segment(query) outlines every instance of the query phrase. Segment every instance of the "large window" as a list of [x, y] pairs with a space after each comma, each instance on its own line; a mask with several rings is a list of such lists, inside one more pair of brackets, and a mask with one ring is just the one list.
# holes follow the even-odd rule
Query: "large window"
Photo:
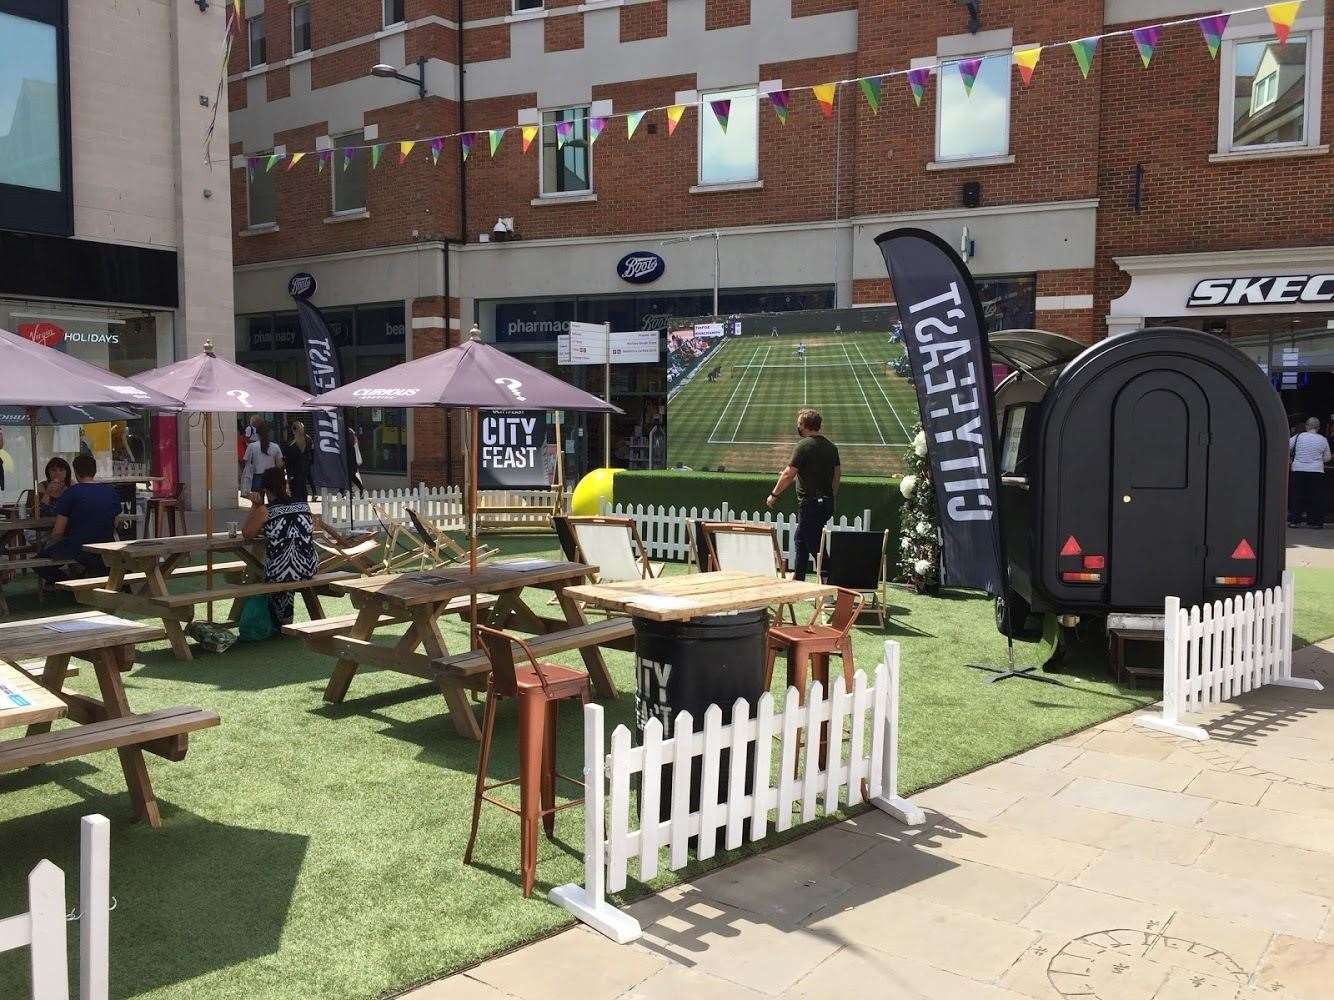
[[383, 0], [382, 4], [383, 14], [383, 24], [387, 27], [391, 25], [405, 22], [405, 0]]
[[360, 130], [333, 137], [334, 157], [332, 173], [333, 209], [334, 214], [364, 211], [367, 206], [368, 149], [363, 148], [353, 148], [349, 159], [343, 151], [348, 147], [359, 147], [364, 141], [364, 133]]
[[247, 186], [248, 226], [253, 227], [276, 224], [276, 197], [273, 173], [267, 167], [267, 154], [263, 154], [247, 161]]
[[[758, 158], [758, 104], [756, 87], [745, 87], [703, 94], [699, 117], [699, 181], [701, 185], [751, 182], [759, 179]], [[710, 105], [716, 101], [730, 101], [725, 131]]]
[[249, 66], [253, 68], [266, 64], [266, 41], [263, 15], [258, 15], [247, 20], [247, 29]]
[[1310, 81], [1319, 76], [1310, 70], [1313, 46], [1311, 35], [1293, 33], [1282, 46], [1275, 37], [1244, 38], [1229, 42], [1224, 60], [1223, 86], [1222, 151], [1255, 151], [1268, 148], [1306, 146], [1310, 133]]
[[936, 160], [941, 161], [1002, 157], [1009, 153], [1010, 84], [1011, 62], [1008, 54], [991, 54], [983, 58], [970, 92], [966, 91], [958, 62], [945, 63], [938, 69], [937, 137]]
[[541, 194], [545, 196], [591, 192], [591, 152], [587, 137], [588, 105], [542, 112]]
[[0, 0], [0, 228], [69, 236], [72, 229], [69, 184], [69, 130], [65, 3], [48, 0]]
[[293, 3], [291, 7], [292, 47], [293, 54], [311, 51], [310, 11], [309, 3], [305, 0], [301, 2]]

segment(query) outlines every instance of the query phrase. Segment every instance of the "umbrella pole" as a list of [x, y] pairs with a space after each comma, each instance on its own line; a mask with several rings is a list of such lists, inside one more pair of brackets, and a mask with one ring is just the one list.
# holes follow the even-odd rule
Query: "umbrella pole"
[[[205, 491], [204, 530], [206, 535], [211, 537], [213, 530], [213, 502], [212, 491], [213, 469], [213, 456], [212, 413], [201, 414], [205, 422], [204, 433], [205, 459]], [[213, 588], [213, 553], [211, 547], [206, 550], [206, 587], [210, 592]], [[210, 601], [207, 605], [207, 621], [213, 623], [213, 605]]]
[[[475, 407], [468, 410], [469, 428], [468, 471], [469, 557], [469, 571], [475, 573], [477, 569], [477, 485], [478, 471], [477, 448], [479, 436], [479, 410]], [[470, 599], [470, 636], [471, 648], [478, 649], [477, 616], [476, 588], [471, 588]]]
[[[36, 519], [39, 515], [39, 480], [37, 442], [37, 407], [28, 407], [31, 459], [33, 483], [32, 510], [32, 517]], [[73, 484], [67, 483], [66, 488]]]

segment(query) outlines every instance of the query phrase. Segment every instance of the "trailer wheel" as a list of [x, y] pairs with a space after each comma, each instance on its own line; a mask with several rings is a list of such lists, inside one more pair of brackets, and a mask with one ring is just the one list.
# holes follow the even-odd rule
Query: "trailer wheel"
[[1004, 594], [995, 598], [995, 620], [997, 629], [1000, 634], [1013, 638], [1024, 638], [1032, 635], [1029, 625], [1031, 611], [1028, 602], [1012, 589], [1006, 588]]

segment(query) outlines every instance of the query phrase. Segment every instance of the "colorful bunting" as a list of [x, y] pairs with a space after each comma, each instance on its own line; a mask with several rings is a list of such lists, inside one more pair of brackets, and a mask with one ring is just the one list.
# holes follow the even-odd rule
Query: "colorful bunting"
[[491, 156], [494, 156], [505, 134], [506, 129], [488, 129], [489, 151]]
[[290, 171], [306, 154], [305, 152], [296, 152], [290, 155], [286, 170]]
[[773, 109], [781, 124], [786, 124], [790, 109], [790, 93], [786, 90], [773, 90], [767, 95]]
[[331, 166], [333, 153], [333, 148], [323, 149], [318, 151], [318, 172], [322, 173], [327, 165]]
[[557, 139], [557, 148], [560, 149], [570, 140], [573, 130], [573, 123], [570, 121], [558, 121], [555, 126], [555, 131]]
[[417, 141], [413, 140], [406, 140], [398, 142], [399, 154], [398, 164], [401, 165], [406, 161]]
[[438, 160], [443, 147], [443, 137], [436, 137], [431, 140], [430, 147], [433, 165], [438, 165]]
[[637, 111], [633, 112], [629, 112], [626, 117], [627, 139], [632, 138], [636, 131], [646, 112], [642, 111]]
[[588, 121], [587, 125], [588, 135], [588, 142], [591, 147], [605, 128], [606, 121], [606, 117], [591, 117]]
[[1090, 73], [1100, 37], [1092, 36], [1074, 41], [1069, 43], [1084, 79], [1087, 79]]
[[812, 86], [812, 92], [825, 118], [831, 118], [833, 114], [837, 84], [833, 83]]
[[376, 143], [371, 146], [371, 151], [372, 169], [377, 169], [380, 161], [384, 145], [383, 143]]
[[471, 151], [474, 141], [474, 133], [466, 132], [459, 136], [463, 162], [467, 160]]
[[1161, 35], [1161, 26], [1153, 25], [1132, 29], [1132, 35], [1138, 49], [1144, 67], [1148, 68]]
[[1275, 32], [1281, 45], [1285, 44], [1301, 6], [1301, 0], [1294, 0], [1294, 2], [1285, 2], [1268, 4], [1265, 8]]
[[931, 72], [930, 68], [924, 67], [909, 70], [906, 75], [907, 80], [910, 86], [916, 105], [921, 107], [926, 85], [929, 80]]
[[345, 147], [342, 149], [343, 155], [342, 169], [346, 171], [351, 163], [356, 151], [356, 147]]
[[1023, 85], [1027, 87], [1031, 82], [1036, 66], [1040, 59], [1042, 50], [1041, 46], [1034, 46], [1019, 50], [1013, 52], [1013, 60], [1019, 71]]
[[714, 100], [709, 102], [710, 108], [722, 132], [726, 134], [730, 115], [731, 99], [723, 99], [721, 100]]
[[248, 178], [253, 180], [258, 162], [258, 157], [246, 157], [247, 170]]
[[666, 113], [668, 124], [668, 136], [672, 136], [686, 109], [686, 105], [677, 104], [667, 108]]
[[271, 172], [274, 166], [283, 159], [282, 155], [274, 153], [268, 156], [265, 168], [266, 173]]
[[522, 147], [522, 152], [527, 153], [534, 139], [539, 131], [539, 126], [533, 125], [527, 125], [521, 127]]
[[983, 62], [983, 58], [973, 58], [960, 61], [957, 66], [965, 91], [966, 96], [971, 96], [971, 92]]
[[858, 81], [861, 90], [873, 114], [878, 114], [880, 105], [883, 77], [862, 78]]
[[1231, 16], [1227, 14], [1220, 14], [1201, 19], [1198, 24], [1212, 58], [1216, 58], [1221, 46], [1222, 38]]

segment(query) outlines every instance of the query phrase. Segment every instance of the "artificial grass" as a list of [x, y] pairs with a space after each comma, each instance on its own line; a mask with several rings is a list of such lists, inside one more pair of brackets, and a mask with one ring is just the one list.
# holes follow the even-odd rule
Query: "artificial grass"
[[[550, 886], [581, 878], [582, 813], [576, 808], [560, 814], [556, 842], [541, 842], [536, 895], [524, 901], [518, 887], [518, 832], [513, 816], [486, 808], [473, 867], [463, 866], [477, 746], [455, 735], [435, 690], [402, 674], [359, 672], [344, 706], [326, 706], [320, 696], [333, 662], [290, 639], [276, 639], [182, 664], [162, 642], [144, 650], [125, 687], [138, 712], [183, 703], [218, 710], [223, 725], [196, 735], [183, 763], [147, 758], [165, 821], [160, 831], [129, 822], [129, 802], [115, 755], [108, 753], [0, 777], [0, 916], [23, 910], [24, 876], [44, 856], [64, 868], [71, 901], [76, 893], [78, 817], [100, 811], [112, 819], [112, 996], [168, 1000], [270, 1000], [372, 998], [457, 969], [566, 925], [567, 915], [544, 899]], [[901, 784], [910, 793], [1154, 700], [1153, 693], [1124, 691], [1108, 681], [1093, 644], [1077, 649], [1059, 685], [1014, 681], [989, 686], [966, 662], [1005, 656], [986, 601], [953, 593], [933, 598], [892, 591], [896, 620], [887, 627], [857, 630], [857, 665], [872, 669], [888, 636], [902, 642]], [[1298, 570], [1298, 633], [1308, 641], [1334, 633], [1334, 571]], [[632, 722], [632, 655], [607, 652], [621, 695], [607, 707], [608, 725]], [[513, 712], [501, 712], [492, 774], [516, 773]], [[27, 995], [24, 952], [0, 955], [0, 996]], [[561, 770], [577, 774], [582, 741], [578, 719], [572, 711], [562, 718]], [[506, 552], [554, 552], [549, 538], [505, 539]], [[64, 608], [17, 595], [11, 603], [22, 614], [51, 614]], [[737, 857], [734, 853], [657, 880], [656, 888]], [[452, 649], [466, 639], [458, 621], [444, 625]], [[94, 690], [92, 670], [84, 670], [71, 686]], [[1019, 645], [1020, 660], [1031, 663], [1037, 647]]]

